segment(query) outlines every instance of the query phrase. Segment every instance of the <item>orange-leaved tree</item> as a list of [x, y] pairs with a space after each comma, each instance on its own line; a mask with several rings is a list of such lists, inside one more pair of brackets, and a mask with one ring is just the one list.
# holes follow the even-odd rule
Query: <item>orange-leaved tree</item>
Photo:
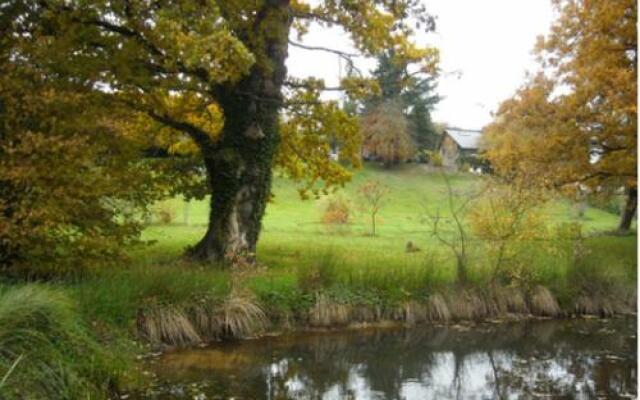
[[637, 3], [632, 0], [609, 1], [599, 0], [556, 0], [555, 4], [559, 13], [548, 37], [539, 39], [537, 50], [543, 71], [528, 81], [515, 95], [500, 106], [494, 122], [487, 128], [487, 154], [497, 173], [507, 177], [525, 174], [535, 183], [564, 190], [614, 193], [624, 188], [627, 198], [619, 226], [620, 231], [629, 230], [637, 205], [637, 33]]
[[409, 159], [416, 153], [416, 147], [410, 133], [407, 119], [403, 112], [401, 103], [397, 100], [390, 100], [376, 106], [374, 109], [362, 117], [362, 127], [364, 143], [363, 150], [367, 155], [383, 162], [386, 167], [392, 166]]

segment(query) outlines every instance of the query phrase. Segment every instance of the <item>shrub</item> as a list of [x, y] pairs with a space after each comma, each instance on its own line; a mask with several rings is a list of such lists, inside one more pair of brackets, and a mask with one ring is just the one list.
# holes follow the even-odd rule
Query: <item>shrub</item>
[[470, 224], [472, 233], [486, 245], [489, 259], [492, 265], [492, 280], [501, 279], [521, 287], [530, 287], [535, 279], [533, 267], [536, 259], [540, 254], [540, 242], [545, 242], [544, 251], [554, 251], [552, 234], [545, 223], [541, 213], [540, 206], [545, 201], [542, 193], [530, 190], [523, 185], [494, 185], [489, 186], [484, 195], [474, 206], [470, 213]]
[[340, 196], [330, 196], [327, 200], [322, 217], [323, 224], [328, 225], [345, 225], [350, 224], [353, 212], [350, 201], [344, 197]]

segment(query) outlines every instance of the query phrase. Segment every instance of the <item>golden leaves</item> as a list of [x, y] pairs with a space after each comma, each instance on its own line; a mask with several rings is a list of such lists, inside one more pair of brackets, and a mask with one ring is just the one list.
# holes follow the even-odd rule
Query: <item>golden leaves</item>
[[494, 122], [487, 129], [487, 155], [497, 171], [505, 176], [519, 173], [537, 177], [536, 182], [555, 187], [570, 185], [575, 189], [577, 182], [592, 189], [602, 190], [606, 186], [635, 185], [637, 157], [637, 41], [635, 32], [637, 8], [636, 2], [629, 0], [610, 2], [599, 0], [586, 3], [572, 0], [559, 0], [555, 3], [560, 14], [548, 37], [539, 39], [536, 49], [547, 76], [537, 75], [523, 86], [514, 97], [501, 105]]
[[306, 198], [310, 192], [317, 196], [321, 193], [327, 193], [331, 187], [340, 186], [350, 179], [351, 174], [343, 163], [356, 167], [360, 166], [360, 155], [361, 137], [357, 118], [350, 116], [333, 101], [320, 101], [318, 91], [311, 88], [297, 90], [291, 98], [292, 105], [282, 119], [280, 125], [281, 142], [276, 158], [276, 165], [293, 179], [304, 183], [304, 187], [300, 188], [301, 197]]
[[415, 153], [415, 146], [408, 130], [408, 123], [403, 113], [401, 104], [397, 101], [388, 101], [381, 104], [374, 110], [363, 117], [362, 121], [364, 144], [363, 150], [371, 156], [377, 157], [388, 165], [399, 162], [403, 162], [412, 157]]

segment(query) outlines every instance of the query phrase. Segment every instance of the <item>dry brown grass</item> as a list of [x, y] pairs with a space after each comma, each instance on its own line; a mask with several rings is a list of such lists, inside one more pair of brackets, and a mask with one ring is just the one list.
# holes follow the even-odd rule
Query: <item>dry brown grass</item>
[[351, 311], [351, 318], [356, 322], [373, 322], [380, 321], [383, 317], [383, 309], [379, 306], [369, 306], [361, 305], [359, 306], [354, 306]]
[[522, 290], [514, 287], [496, 287], [492, 288], [489, 300], [490, 313], [497, 316], [507, 313], [524, 315], [529, 313], [526, 298]]
[[453, 318], [459, 320], [480, 320], [490, 315], [486, 302], [481, 296], [471, 291], [463, 291], [449, 300], [450, 310]]
[[351, 322], [351, 306], [343, 304], [334, 303], [323, 294], [318, 293], [313, 307], [309, 312], [309, 322], [311, 326], [318, 327], [329, 327], [339, 325], [344, 325]]
[[141, 312], [138, 319], [138, 329], [140, 334], [148, 341], [155, 344], [163, 343], [171, 345], [181, 346], [197, 344], [203, 342], [200, 336], [189, 319], [181, 309], [173, 306], [157, 306], [150, 309], [145, 312]]
[[451, 319], [451, 313], [449, 309], [443, 296], [437, 293], [429, 296], [427, 300], [427, 319], [431, 321], [446, 322]]
[[201, 336], [209, 341], [217, 339], [221, 337], [223, 332], [223, 328], [215, 305], [207, 302], [202, 303], [190, 308], [189, 315], [194, 326]]
[[530, 309], [533, 314], [539, 316], [558, 317], [562, 315], [562, 312], [556, 299], [548, 289], [542, 286], [536, 286], [531, 294], [530, 305]]
[[242, 338], [251, 337], [265, 331], [268, 326], [269, 322], [265, 313], [253, 297], [247, 294], [236, 291], [232, 291], [222, 304], [216, 315], [217, 322], [221, 328], [221, 337]]
[[204, 302], [186, 307], [188, 311], [176, 306], [167, 305], [154, 307], [140, 313], [138, 320], [138, 329], [139, 335], [151, 343], [156, 344], [162, 343], [170, 345], [181, 346], [195, 345], [203, 342], [227, 338], [245, 338], [255, 336], [265, 331], [268, 325], [268, 318], [262, 309], [251, 296], [234, 291], [221, 303]]
[[582, 295], [577, 298], [574, 303], [574, 312], [578, 315], [595, 315], [603, 317], [610, 317], [616, 314], [626, 314], [633, 313], [635, 309], [635, 304], [631, 307], [629, 304], [628, 299], [617, 299], [610, 296], [599, 294], [592, 294], [588, 295]]
[[187, 346], [220, 339], [254, 337], [266, 331], [270, 324], [270, 316], [281, 329], [287, 330], [302, 325], [321, 328], [343, 327], [353, 323], [402, 322], [411, 325], [427, 322], [480, 321], [489, 318], [507, 316], [513, 314], [524, 316], [532, 314], [539, 316], [556, 317], [567, 315], [597, 315], [605, 317], [634, 312], [636, 291], [628, 291], [616, 296], [591, 294], [578, 296], [568, 309], [562, 310], [553, 294], [544, 286], [536, 286], [526, 298], [523, 290], [511, 287], [507, 288], [495, 286], [483, 291], [470, 289], [457, 292], [449, 292], [446, 297], [438, 293], [431, 294], [425, 301], [411, 300], [394, 307], [337, 303], [324, 293], [317, 292], [314, 305], [305, 313], [286, 313], [267, 316], [250, 292], [234, 290], [222, 301], [202, 301], [185, 308], [174, 306], [157, 306], [140, 313], [138, 324], [140, 335], [152, 343], [161, 343], [179, 346]]
[[410, 325], [426, 321], [427, 319], [428, 310], [426, 305], [415, 301], [409, 301], [402, 304], [403, 305], [399, 308], [400, 314], [400, 319], [406, 323]]
[[580, 295], [575, 302], [575, 312], [579, 315], [594, 315], [599, 314], [600, 308], [596, 301], [589, 296]]

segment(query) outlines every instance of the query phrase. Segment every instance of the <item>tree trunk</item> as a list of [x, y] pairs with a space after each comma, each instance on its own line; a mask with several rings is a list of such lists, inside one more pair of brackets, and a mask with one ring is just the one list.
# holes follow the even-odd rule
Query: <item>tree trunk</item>
[[628, 232], [630, 228], [637, 209], [637, 187], [629, 187], [626, 192], [627, 198], [626, 202], [625, 207], [622, 212], [621, 217], [620, 223], [618, 227], [618, 232]]
[[[267, 0], [256, 19], [254, 35], [263, 40], [265, 60], [259, 58], [248, 76], [237, 84], [222, 88], [218, 97], [219, 104], [223, 111], [225, 121], [220, 140], [212, 149], [202, 149], [211, 194], [208, 227], [206, 234], [198, 243], [187, 251], [187, 255], [198, 261], [211, 262], [236, 262], [241, 259], [251, 261], [255, 259], [256, 246], [261, 228], [261, 222], [270, 193], [273, 159], [279, 141], [278, 124], [279, 111], [282, 104], [282, 87], [286, 73], [285, 61], [287, 56], [287, 49], [290, 20], [287, 0]], [[274, 25], [284, 29], [273, 29]]]
[[375, 237], [376, 235], [376, 214], [374, 213], [373, 212], [371, 216], [372, 228], [372, 236]]

